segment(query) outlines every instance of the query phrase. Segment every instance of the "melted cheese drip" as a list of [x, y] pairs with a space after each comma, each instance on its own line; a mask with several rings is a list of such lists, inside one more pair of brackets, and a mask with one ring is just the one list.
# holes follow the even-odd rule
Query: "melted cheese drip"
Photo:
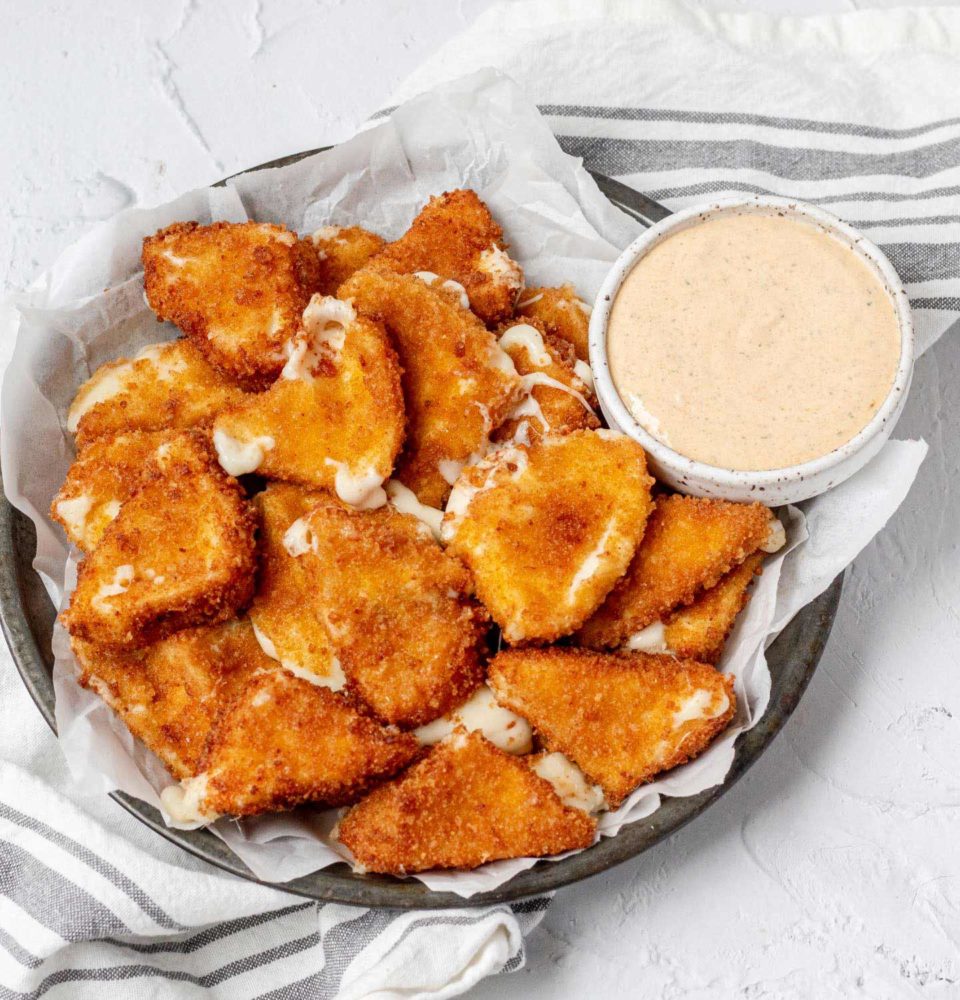
[[355, 472], [344, 462], [326, 458], [325, 463], [336, 468], [335, 489], [338, 496], [343, 502], [359, 510], [370, 510], [379, 508], [387, 502], [387, 495], [382, 485], [385, 477], [372, 468], [365, 471]]
[[600, 786], [591, 784], [581, 770], [562, 753], [556, 752], [543, 756], [532, 765], [533, 770], [542, 778], [550, 782], [562, 802], [569, 807], [576, 808], [589, 814], [594, 814], [605, 807], [604, 793]]
[[457, 709], [415, 730], [414, 734], [422, 745], [431, 745], [439, 742], [454, 732], [456, 726], [462, 726], [469, 731], [480, 731], [488, 740], [501, 749], [512, 754], [522, 755], [530, 752], [532, 745], [532, 729], [526, 720], [497, 703], [492, 691], [487, 686], [481, 686], [475, 694]]
[[415, 493], [397, 480], [389, 480], [384, 488], [393, 507], [401, 513], [413, 516], [427, 528], [436, 540], [440, 541], [443, 511], [426, 505], [420, 502]]
[[220, 465], [229, 475], [238, 476], [253, 472], [261, 465], [266, 452], [275, 447], [275, 439], [270, 436], [259, 436], [245, 442], [235, 438], [218, 428], [213, 435], [213, 441]]

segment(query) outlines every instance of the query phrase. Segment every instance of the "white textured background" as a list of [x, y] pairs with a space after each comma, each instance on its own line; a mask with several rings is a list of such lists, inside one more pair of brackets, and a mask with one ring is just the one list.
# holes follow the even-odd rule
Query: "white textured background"
[[[620, 996], [698, 1000], [733, 997], [820, 1000], [836, 997], [960, 997], [960, 495], [960, 338], [954, 330], [921, 360], [899, 436], [925, 436], [932, 448], [915, 488], [892, 524], [854, 565], [828, 650], [798, 711], [768, 753], [730, 794], [691, 826], [637, 860], [561, 893], [530, 943], [528, 969], [481, 985], [475, 996]], [[2, 0], [0, 7], [0, 271], [5, 290], [22, 286], [90, 225], [133, 203], [150, 204], [261, 161], [347, 137], [417, 63], [487, 6], [490, 0], [278, 0], [166, 2]], [[842, 0], [756, 0], [743, 6], [798, 13], [847, 9]], [[37, 771], [56, 772], [55, 748], [37, 715]], [[16, 684], [4, 683], [4, 711], [34, 713], [33, 705]], [[101, 812], [128, 829], [118, 807], [107, 801]], [[174, 849], [156, 841], [156, 853], [172, 857]]]

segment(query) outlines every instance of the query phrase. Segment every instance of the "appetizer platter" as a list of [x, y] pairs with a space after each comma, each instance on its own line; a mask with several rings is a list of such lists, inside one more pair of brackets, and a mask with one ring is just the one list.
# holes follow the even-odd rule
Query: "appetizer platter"
[[[651, 817], [598, 840], [596, 819], [644, 783], [698, 756], [726, 729], [737, 712], [732, 678], [716, 667], [765, 559], [785, 541], [778, 515], [765, 504], [691, 496], [652, 477], [644, 449], [608, 421], [594, 393], [588, 307], [571, 282], [529, 289], [487, 205], [469, 188], [435, 192], [399, 239], [388, 242], [356, 220], [301, 236], [271, 222], [200, 224], [185, 218], [143, 240], [145, 300], [180, 336], [102, 365], [78, 390], [67, 420], [78, 454], [50, 510], [82, 556], [75, 590], [62, 614], [84, 686], [101, 696], [171, 775], [161, 797], [171, 828], [155, 809], [122, 793], [117, 799], [160, 833], [212, 862], [250, 878], [249, 869], [203, 826], [216, 820], [306, 807], [340, 809], [333, 834], [351, 862], [282, 883], [284, 888], [318, 898], [388, 906], [463, 906], [463, 899], [404, 877], [421, 870], [468, 870], [498, 859], [576, 854], [528, 869], [470, 903], [512, 899], [558, 887], [633, 856], [689, 820], [725, 791], [760, 754], [798, 702], [826, 641], [840, 594], [840, 580], [796, 616], [767, 651], [773, 689], [764, 718], [740, 738], [726, 781], [697, 795], [667, 800]], [[30, 567], [30, 523], [4, 504], [0, 612], [25, 681], [48, 721], [52, 721], [49, 644], [53, 613]], [[615, 182], [597, 178], [610, 200], [646, 225], [666, 218], [666, 210]]]

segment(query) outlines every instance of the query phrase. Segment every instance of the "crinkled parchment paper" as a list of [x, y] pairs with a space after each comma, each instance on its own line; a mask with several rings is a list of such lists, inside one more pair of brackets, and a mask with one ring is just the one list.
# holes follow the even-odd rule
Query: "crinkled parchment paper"
[[[103, 362], [176, 335], [173, 326], [159, 325], [143, 302], [139, 255], [141, 238], [178, 219], [277, 221], [305, 234], [324, 224], [362, 224], [390, 238], [398, 237], [429, 195], [458, 187], [475, 188], [501, 223], [530, 284], [574, 283], [582, 296], [592, 300], [608, 268], [641, 227], [608, 204], [578, 160], [563, 153], [537, 112], [507, 77], [484, 70], [409, 101], [388, 118], [335, 149], [284, 168], [252, 173], [223, 188], [198, 190], [156, 209], [128, 209], [78, 242], [14, 304], [13, 321], [18, 327], [15, 352], [4, 379], [2, 402], [2, 469], [7, 498], [34, 521], [39, 541], [35, 563], [56, 606], [63, 607], [75, 578], [75, 557], [46, 513], [74, 455], [65, 414], [77, 386]], [[721, 668], [736, 675], [740, 710], [735, 725], [701, 757], [633, 793], [617, 811], [601, 816], [600, 834], [612, 837], [624, 824], [649, 815], [659, 807], [661, 795], [687, 796], [722, 782], [731, 764], [736, 736], [763, 715], [771, 689], [764, 648], [799, 609], [821, 592], [883, 526], [907, 493], [926, 448], [922, 442], [893, 442], [853, 479], [799, 510], [782, 510], [789, 546], [770, 559], [728, 646]], [[134, 741], [99, 698], [75, 684], [73, 659], [62, 629], [54, 637], [56, 712], [60, 743], [78, 786], [94, 795], [118, 788], [160, 809], [159, 790], [171, 781], [155, 757]], [[302, 810], [240, 822], [223, 818], [212, 827], [261, 879], [285, 881], [343, 859], [343, 848], [328, 839], [335, 811]], [[418, 876], [427, 886], [467, 896], [494, 888], [535, 863], [535, 858], [494, 862], [470, 873], [430, 873]]]

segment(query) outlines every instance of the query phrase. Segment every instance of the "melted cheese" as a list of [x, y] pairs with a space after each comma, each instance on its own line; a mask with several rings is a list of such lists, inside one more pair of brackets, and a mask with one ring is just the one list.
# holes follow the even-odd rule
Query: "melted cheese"
[[473, 696], [455, 710], [415, 730], [414, 735], [422, 745], [431, 745], [439, 742], [453, 733], [458, 725], [470, 731], [479, 731], [492, 743], [506, 752], [521, 755], [529, 753], [532, 746], [532, 729], [526, 720], [497, 703], [492, 691], [487, 686], [481, 686]]
[[275, 439], [270, 436], [260, 436], [244, 442], [234, 438], [221, 429], [216, 429], [213, 435], [213, 441], [220, 465], [229, 475], [238, 476], [253, 472], [262, 464], [265, 453], [275, 447]]

